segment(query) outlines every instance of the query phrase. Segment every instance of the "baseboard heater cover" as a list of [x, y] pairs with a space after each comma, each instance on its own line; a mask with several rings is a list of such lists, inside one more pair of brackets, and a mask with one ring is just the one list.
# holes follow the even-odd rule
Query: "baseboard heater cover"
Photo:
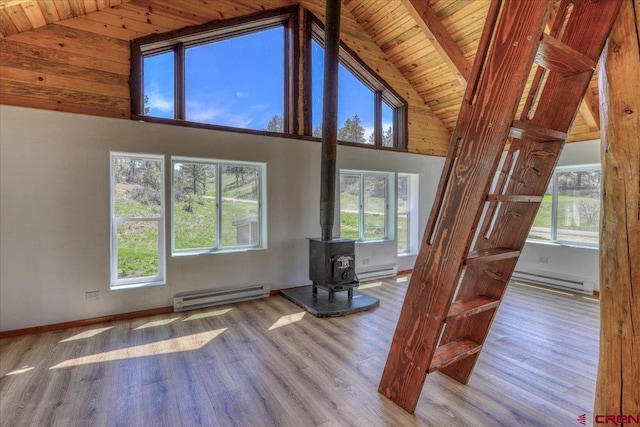
[[269, 285], [256, 285], [242, 288], [233, 288], [210, 290], [204, 290], [182, 293], [174, 295], [174, 312], [178, 312], [213, 306], [238, 302], [267, 297], [271, 294]]
[[390, 264], [386, 265], [382, 265], [374, 267], [366, 268], [359, 270], [355, 270], [359, 281], [373, 280], [378, 279], [396, 276], [397, 274], [397, 266], [394, 264]]
[[595, 285], [593, 281], [583, 277], [574, 276], [530, 269], [521, 269], [513, 272], [512, 279], [537, 284], [559, 288], [566, 290], [592, 295]]

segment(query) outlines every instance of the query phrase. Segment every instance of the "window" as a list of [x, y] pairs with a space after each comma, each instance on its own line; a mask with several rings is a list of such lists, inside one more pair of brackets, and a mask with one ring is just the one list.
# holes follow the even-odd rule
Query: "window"
[[341, 171], [340, 176], [340, 237], [349, 238], [361, 241], [393, 239], [394, 233], [390, 232], [395, 228], [390, 222], [394, 215], [389, 215], [390, 202], [393, 198], [393, 174], [378, 172]]
[[397, 180], [397, 238], [398, 254], [418, 253], [418, 174], [409, 174], [399, 173]]
[[265, 188], [266, 165], [257, 163], [241, 163], [228, 161], [191, 158], [172, 158], [172, 251], [174, 255], [225, 251], [266, 247], [266, 217], [263, 204]]
[[[347, 142], [388, 147], [405, 147], [404, 131], [406, 118], [406, 103], [358, 59], [354, 53], [344, 46], [341, 46], [338, 76], [338, 140]], [[322, 137], [323, 76], [324, 72], [324, 49], [322, 45], [324, 37], [324, 31], [318, 21], [314, 20], [310, 42], [311, 52], [311, 115], [310, 120], [313, 136]]]
[[120, 153], [111, 153], [111, 287], [136, 286], [164, 283], [165, 272], [164, 201], [164, 162], [162, 156], [142, 154]]
[[596, 246], [599, 240], [600, 189], [601, 177], [599, 164], [556, 168], [529, 234], [528, 238], [533, 240]]
[[139, 85], [142, 93], [133, 93], [138, 108], [134, 113], [147, 116], [182, 120], [212, 125], [259, 131], [289, 132], [289, 97], [292, 78], [287, 66], [292, 43], [289, 39], [295, 15], [291, 7], [263, 13], [258, 16], [206, 24], [193, 29], [179, 30], [159, 36], [155, 35], [139, 39], [134, 42], [134, 67], [138, 66], [141, 70], [133, 70], [132, 75], [142, 76]]

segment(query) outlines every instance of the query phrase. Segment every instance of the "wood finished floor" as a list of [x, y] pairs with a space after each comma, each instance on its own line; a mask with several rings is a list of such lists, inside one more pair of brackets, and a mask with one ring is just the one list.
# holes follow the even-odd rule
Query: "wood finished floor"
[[376, 392], [407, 285], [406, 276], [363, 285], [361, 291], [382, 300], [379, 309], [342, 318], [316, 319], [280, 296], [243, 303], [0, 340], [0, 425], [5, 426], [330, 426], [576, 426], [578, 415], [592, 413], [598, 352], [599, 310], [597, 300], [516, 284], [509, 287], [470, 382], [466, 387], [439, 373], [428, 375], [415, 415], [409, 415]]

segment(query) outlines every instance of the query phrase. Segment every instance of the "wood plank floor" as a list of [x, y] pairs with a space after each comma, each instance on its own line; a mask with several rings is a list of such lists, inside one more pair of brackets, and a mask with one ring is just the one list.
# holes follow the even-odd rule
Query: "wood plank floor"
[[0, 425], [5, 426], [384, 426], [577, 426], [577, 416], [584, 414], [591, 419], [598, 354], [599, 303], [593, 299], [517, 284], [510, 285], [469, 384], [464, 386], [438, 373], [428, 376], [415, 415], [409, 415], [376, 392], [406, 289], [406, 276], [363, 285], [361, 291], [382, 300], [379, 309], [342, 318], [316, 319], [280, 296], [184, 313], [175, 313], [0, 340]]

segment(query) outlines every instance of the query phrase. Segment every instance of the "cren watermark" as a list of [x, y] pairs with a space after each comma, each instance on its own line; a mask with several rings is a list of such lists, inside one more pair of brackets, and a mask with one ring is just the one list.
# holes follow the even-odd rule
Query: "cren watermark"
[[[640, 414], [635, 415], [627, 414], [623, 414], [613, 415], [609, 414], [603, 415], [604, 414], [599, 414], [594, 416], [594, 424], [601, 424], [617, 426], [636, 425], [640, 425]], [[587, 414], [582, 414], [577, 417], [578, 424], [586, 425]]]

